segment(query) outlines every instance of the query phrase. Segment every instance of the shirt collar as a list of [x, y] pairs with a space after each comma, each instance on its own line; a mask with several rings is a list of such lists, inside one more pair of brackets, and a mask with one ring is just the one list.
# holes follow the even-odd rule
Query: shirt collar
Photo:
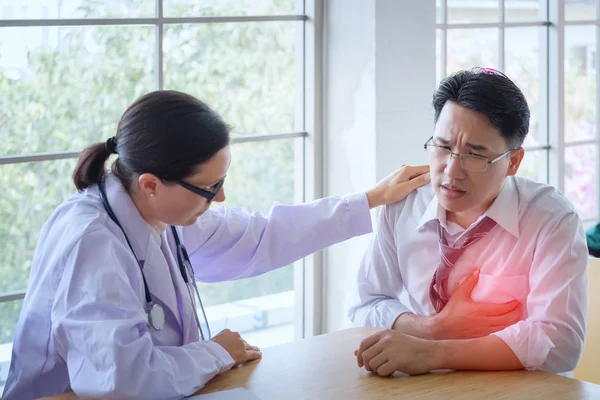
[[424, 225], [431, 221], [438, 220], [443, 224], [445, 224], [446, 216], [445, 210], [439, 205], [436, 194], [435, 193], [424, 213], [419, 221], [415, 230], [416, 231], [420, 230]]
[[[518, 239], [519, 237], [519, 227], [518, 218], [519, 202], [517, 189], [514, 183], [514, 179], [510, 177], [505, 180], [503, 189], [492, 204], [484, 214], [492, 219], [506, 231]], [[421, 217], [416, 227], [415, 231], [419, 230], [430, 221], [437, 220], [445, 227], [446, 225], [446, 211], [439, 205], [437, 197], [434, 195], [426, 210]]]
[[513, 177], [508, 177], [505, 181], [504, 187], [496, 199], [488, 209], [485, 214], [492, 219], [505, 230], [516, 238], [519, 239], [519, 203], [518, 192]]

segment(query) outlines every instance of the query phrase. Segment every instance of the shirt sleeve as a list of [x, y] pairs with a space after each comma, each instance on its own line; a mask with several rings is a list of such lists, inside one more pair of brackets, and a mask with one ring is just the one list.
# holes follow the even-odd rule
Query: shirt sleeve
[[525, 368], [531, 370], [541, 369], [552, 372], [566, 372], [574, 370], [580, 358], [583, 348], [588, 302], [587, 266], [588, 258], [584, 230], [579, 217], [573, 212], [559, 219], [548, 233], [540, 238], [540, 244], [536, 250], [531, 268], [529, 281], [530, 291], [526, 303], [528, 318], [494, 334], [504, 340], [519, 359]]
[[[81, 397], [112, 399], [134, 398], [153, 399], [177, 399], [192, 394], [217, 374], [232, 367], [235, 362], [223, 348], [213, 341], [194, 342], [181, 346], [154, 346], [147, 324], [147, 315], [143, 303], [137, 294], [141, 288], [139, 272], [128, 248], [121, 242], [99, 229], [84, 234], [65, 261], [64, 271], [59, 284], [51, 313], [52, 333], [56, 350], [66, 364], [72, 390]], [[136, 266], [128, 269], [127, 265]]]
[[210, 210], [192, 226], [183, 228], [183, 239], [189, 253], [197, 280], [205, 282], [214, 282], [252, 277], [292, 263], [319, 250], [352, 237], [372, 232], [370, 211], [366, 194], [361, 193], [344, 197], [331, 197], [300, 205], [289, 205], [275, 204], [266, 216], [256, 211], [251, 213], [243, 209], [222, 207]]
[[378, 218], [376, 231], [372, 240], [362, 259], [357, 276], [358, 299], [355, 304], [349, 309], [348, 316], [355, 325], [376, 327], [391, 328], [394, 322], [400, 314], [411, 311], [399, 299], [404, 287], [400, 271], [394, 238], [393, 220], [390, 205], [382, 209]]

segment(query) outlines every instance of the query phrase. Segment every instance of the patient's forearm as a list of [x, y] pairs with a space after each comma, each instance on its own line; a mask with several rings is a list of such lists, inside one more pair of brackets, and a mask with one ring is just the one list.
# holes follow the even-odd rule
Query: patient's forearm
[[434, 332], [435, 331], [433, 321], [431, 317], [427, 317], [419, 316], [409, 312], [407, 312], [398, 316], [393, 325], [392, 329], [406, 334], [424, 339], [436, 339]]
[[507, 344], [501, 339], [494, 335], [484, 337], [473, 339], [432, 341], [430, 344], [433, 348], [434, 359], [433, 364], [434, 369], [473, 370], [485, 370], [489, 371], [500, 370], [519, 370], [524, 368], [519, 360]]

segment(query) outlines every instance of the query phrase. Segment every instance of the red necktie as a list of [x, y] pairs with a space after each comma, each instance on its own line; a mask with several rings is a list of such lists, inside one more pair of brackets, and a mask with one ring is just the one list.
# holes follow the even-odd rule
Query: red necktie
[[497, 223], [488, 217], [485, 217], [474, 227], [470, 230], [460, 244], [454, 247], [448, 245], [444, 234], [444, 229], [438, 221], [439, 231], [439, 249], [441, 261], [436, 271], [433, 276], [430, 288], [430, 297], [435, 310], [439, 313], [448, 302], [447, 291], [447, 282], [451, 269], [465, 249], [487, 234]]

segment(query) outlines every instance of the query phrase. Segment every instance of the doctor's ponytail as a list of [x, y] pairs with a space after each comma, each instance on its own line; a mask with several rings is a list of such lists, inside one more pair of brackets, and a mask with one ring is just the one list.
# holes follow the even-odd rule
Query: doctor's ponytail
[[230, 143], [229, 127], [214, 110], [198, 99], [188, 94], [176, 91], [162, 90], [149, 93], [139, 98], [125, 111], [118, 124], [116, 137], [109, 138], [106, 142], [93, 144], [82, 152], [73, 174], [73, 181], [78, 190], [82, 191], [99, 183], [106, 173], [105, 165], [111, 154], [119, 154], [111, 167], [111, 172], [129, 192], [140, 174], [150, 173], [167, 182], [177, 182], [193, 174], [202, 165]]
[[80, 156], [76, 167], [73, 173], [73, 180], [76, 187], [80, 192], [91, 186], [98, 184], [106, 173], [105, 165], [111, 153], [105, 143], [97, 143], [90, 146], [83, 151]]

